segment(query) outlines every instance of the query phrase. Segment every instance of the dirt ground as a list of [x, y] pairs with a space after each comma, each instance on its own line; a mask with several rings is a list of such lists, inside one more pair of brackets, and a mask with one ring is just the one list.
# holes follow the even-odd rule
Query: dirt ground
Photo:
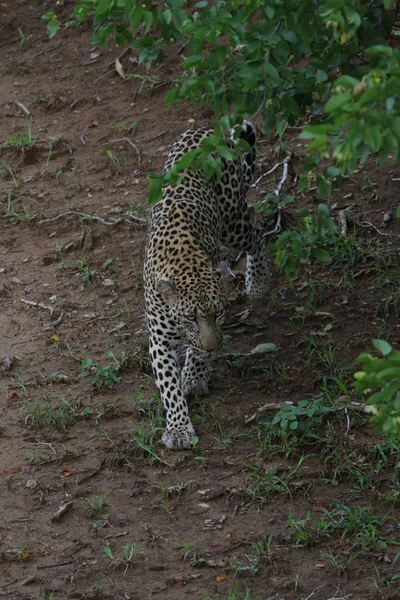
[[[0, 595], [10, 599], [95, 598], [143, 600], [149, 598], [324, 600], [344, 598], [358, 600], [399, 598], [400, 443], [375, 436], [350, 387], [355, 357], [377, 337], [399, 344], [399, 224], [393, 216], [399, 199], [400, 168], [389, 163], [380, 170], [373, 161], [349, 179], [326, 200], [336, 221], [340, 210], [348, 208], [348, 235], [336, 237], [330, 264], [304, 266], [290, 284], [272, 263], [271, 294], [265, 301], [251, 304], [243, 297], [243, 264], [238, 267], [238, 296], [232, 304], [226, 327], [227, 344], [214, 366], [211, 396], [190, 404], [199, 442], [192, 452], [170, 453], [160, 443], [163, 415], [148, 363], [142, 295], [142, 268], [146, 229], [142, 221], [109, 225], [62, 212], [76, 211], [115, 221], [129, 212], [142, 219], [146, 213], [149, 172], [161, 171], [169, 145], [193, 120], [203, 125], [209, 116], [206, 109], [180, 104], [170, 109], [163, 102], [175, 73], [176, 56], [172, 55], [146, 78], [120, 78], [113, 66], [122, 49], [93, 47], [88, 27], [65, 30], [49, 41], [41, 15], [55, 6], [51, 1], [0, 2], [0, 356], [0, 470], [2, 478], [0, 502]], [[298, 417], [298, 430], [285, 431], [283, 421], [271, 425], [281, 403], [304, 401], [317, 410]], [[275, 140], [260, 138], [259, 153], [264, 171], [276, 162]], [[302, 193], [292, 189], [297, 198], [285, 215], [290, 219], [298, 208], [319, 203], [315, 190]], [[120, 58], [126, 74], [146, 75], [132, 50]], [[294, 129], [283, 138], [287, 148], [303, 156]], [[259, 343], [274, 343], [279, 350], [271, 354], [247, 354]], [[274, 181], [266, 181], [250, 197], [256, 201]], [[252, 417], [265, 403], [272, 403], [271, 411]], [[72, 4], [57, 8], [65, 18]], [[67, 503], [65, 515], [53, 517]]]

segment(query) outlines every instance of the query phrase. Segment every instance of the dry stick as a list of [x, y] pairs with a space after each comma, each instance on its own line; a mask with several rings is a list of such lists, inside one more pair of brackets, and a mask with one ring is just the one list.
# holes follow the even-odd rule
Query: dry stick
[[55, 449], [54, 448], [51, 443], [46, 443], [48, 442], [41, 441], [38, 439], [37, 438], [37, 443], [40, 444], [49, 446], [54, 454], [55, 455], [57, 455], [57, 453]]
[[[24, 299], [21, 299], [22, 302], [28, 305], [41, 308], [50, 311], [50, 316], [51, 318], [53, 314], [55, 309], [52, 307], [48, 306], [43, 303], [38, 303], [33, 301], [29, 301]], [[65, 311], [61, 310], [60, 314], [56, 320], [55, 320], [50, 324], [54, 327], [57, 327], [62, 321], [64, 317], [64, 312]]]
[[64, 317], [64, 312], [62, 309], [59, 316], [54, 322], [53, 320], [52, 324], [55, 328], [56, 327], [61, 323]]
[[73, 501], [68, 501], [64, 503], [63, 503], [56, 512], [51, 516], [50, 520], [53, 521], [60, 519], [68, 510], [73, 504]]
[[278, 208], [277, 219], [274, 229], [264, 233], [263, 236], [264, 237], [278, 233], [281, 231], [281, 212], [280, 208]]
[[[266, 91], [264, 91], [263, 97], [262, 101], [259, 106], [255, 113], [250, 117], [252, 121], [258, 114], [259, 114], [264, 107], [266, 102]], [[235, 49], [236, 50], [238, 47]]]
[[160, 133], [149, 138], [143, 139], [145, 140], [140, 140], [141, 143], [144, 142], [146, 143], [154, 140], [168, 133], [168, 131], [164, 131]]
[[139, 150], [137, 146], [133, 141], [126, 137], [122, 137], [124, 138], [119, 138], [114, 140], [110, 140], [109, 144], [110, 143], [115, 143], [125, 141], [131, 145], [135, 150], [137, 152], [138, 158], [138, 163], [140, 168], [141, 166], [141, 155]]
[[59, 563], [55, 563], [47, 565], [37, 565], [36, 568], [39, 569], [44, 569], [57, 567], [73, 564], [74, 561], [71, 560], [71, 561]]
[[[275, 197], [276, 195], [277, 202], [279, 202], [279, 198], [281, 190], [287, 179], [288, 173], [288, 166], [291, 159], [291, 154], [289, 154], [284, 160], [282, 164], [283, 168], [282, 177], [277, 187], [274, 191]], [[263, 236], [264, 237], [278, 233], [281, 231], [281, 210], [278, 203], [277, 222], [276, 223], [274, 229], [264, 233]], [[266, 202], [264, 200], [262, 203]]]
[[257, 184], [265, 177], [272, 173], [283, 164], [283, 162], [279, 162], [276, 164], [270, 169], [261, 175], [250, 187], [251, 188], [257, 188]]
[[[107, 72], [97, 78], [93, 83], [94, 84], [95, 84], [100, 80], [108, 75], [109, 75], [114, 72], [112, 70], [108, 70]], [[115, 62], [114, 60], [112, 64], [115, 64]]]
[[15, 104], [24, 111], [27, 116], [31, 116], [31, 113], [27, 107], [22, 103], [18, 101], [15, 101]]
[[321, 585], [315, 588], [304, 600], [309, 600], [315, 595], [316, 591], [317, 591], [323, 587], [324, 587], [325, 584], [321, 584]]
[[109, 69], [115, 65], [115, 60], [119, 60], [120, 61], [131, 49], [131, 47], [129, 45], [117, 58], [109, 63], [108, 66]]
[[251, 416], [245, 419], [245, 424], [247, 424], [255, 420], [258, 415], [258, 414], [271, 410], [278, 410], [282, 407], [282, 403], [268, 403], [258, 408], [256, 412]]
[[338, 220], [339, 222], [340, 228], [340, 232], [342, 237], [346, 237], [347, 233], [347, 214], [346, 214], [348, 209], [344, 209], [339, 212]]
[[372, 223], [368, 221], [363, 221], [361, 222], [357, 222], [356, 224], [361, 226], [364, 227], [370, 227], [376, 230], [379, 235], [392, 237], [392, 234], [390, 233], [386, 233], [382, 232]]
[[[256, 418], [260, 413], [272, 410], [279, 410], [287, 404], [283, 403], [266, 403], [257, 409], [255, 413], [249, 417], [247, 417], [243, 423], [248, 424], [256, 419]], [[346, 430], [346, 436], [348, 435], [350, 428], [350, 420], [348, 412], [347, 406], [344, 407], [340, 406], [336, 409], [332, 408], [327, 412], [337, 412], [341, 410], [344, 410], [346, 417], [346, 421], [347, 425]], [[356, 402], [351, 402], [351, 406], [356, 409], [366, 412], [363, 404]]]
[[349, 433], [351, 424], [350, 422], [350, 418], [348, 412], [347, 407], [345, 407], [344, 410], [346, 417], [346, 424], [347, 424], [346, 428], [345, 437], [347, 437]]
[[[256, 187], [258, 182], [264, 177], [272, 173], [280, 166], [284, 167], [283, 168], [282, 176], [280, 181], [274, 192], [277, 201], [278, 203], [281, 190], [287, 179], [288, 175], [288, 166], [291, 159], [291, 154], [289, 154], [282, 162], [278, 163], [268, 171], [256, 180], [252, 187]], [[278, 204], [277, 213], [277, 220], [274, 228], [269, 231], [264, 233], [263, 236], [264, 237], [278, 233], [281, 231], [281, 210]], [[262, 204], [266, 202], [264, 199], [261, 203]]]
[[22, 302], [28, 305], [41, 308], [50, 311], [50, 315], [51, 317], [54, 311], [54, 308], [46, 305], [43, 303], [38, 303], [36, 302], [23, 299], [21, 299]]
[[109, 226], [113, 226], [118, 224], [122, 222], [133, 223], [142, 223], [147, 224], [147, 219], [137, 217], [130, 213], [126, 213], [127, 218], [122, 217], [114, 220], [108, 221], [98, 216], [94, 215], [90, 215], [82, 213], [75, 211], [68, 211], [58, 215], [55, 217], [39, 221], [39, 225], [40, 224], [51, 222], [68, 215], [76, 215], [86, 219], [98, 221], [103, 224]]
[[[279, 199], [279, 195], [283, 186], [287, 179], [288, 173], [288, 165], [291, 159], [291, 154], [289, 154], [284, 160], [282, 163], [283, 169], [282, 177], [277, 187], [274, 191], [275, 196], [276, 195], [277, 199]], [[261, 202], [265, 204], [265, 200]]]

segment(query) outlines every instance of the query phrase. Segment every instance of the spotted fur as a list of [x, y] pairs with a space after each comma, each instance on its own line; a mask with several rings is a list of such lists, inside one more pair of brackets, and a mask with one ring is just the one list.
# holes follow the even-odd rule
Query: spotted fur
[[[268, 289], [268, 270], [263, 239], [259, 230], [252, 222], [251, 214], [245, 198], [254, 170], [256, 136], [253, 126], [246, 122], [241, 134], [254, 150], [223, 164], [222, 180], [207, 182], [199, 171], [187, 169], [176, 187], [165, 187], [160, 203], [153, 208], [146, 251], [144, 273], [146, 317], [150, 335], [149, 350], [156, 381], [166, 412], [166, 428], [163, 435], [163, 442], [170, 449], [190, 448], [195, 433], [190, 419], [186, 398], [192, 394], [206, 394], [208, 390], [208, 368], [211, 352], [219, 348], [222, 342], [222, 325], [227, 295], [225, 283], [227, 275], [220, 270], [220, 243], [247, 254], [246, 293], [253, 296], [263, 294]], [[188, 151], [200, 145], [202, 140], [213, 133], [212, 127], [187, 130], [174, 144], [167, 158], [165, 169], [169, 169]], [[178, 349], [183, 338], [188, 342], [184, 369], [180, 371]], [[234, 148], [232, 137], [225, 140], [228, 146]]]

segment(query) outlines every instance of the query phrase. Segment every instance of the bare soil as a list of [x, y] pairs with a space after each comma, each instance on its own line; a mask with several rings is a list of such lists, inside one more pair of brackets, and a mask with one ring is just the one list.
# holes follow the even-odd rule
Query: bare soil
[[[107, 225], [71, 214], [54, 218], [69, 210], [116, 220], [128, 211], [145, 218], [149, 172], [160, 172], [170, 144], [192, 121], [203, 125], [209, 117], [206, 109], [180, 104], [170, 109], [163, 102], [177, 68], [174, 54], [151, 73], [155, 80], [121, 79], [113, 66], [122, 49], [93, 47], [86, 27], [65, 30], [49, 41], [41, 14], [55, 8], [53, 1], [0, 2], [0, 144], [20, 136], [21, 143], [4, 147], [0, 154], [0, 470], [2, 477], [0, 506], [0, 595], [10, 599], [51, 598], [163, 599], [249, 597], [286, 600], [344, 598], [362, 600], [400, 597], [398, 584], [399, 502], [399, 458], [395, 448], [374, 434], [362, 413], [350, 407], [352, 360], [378, 336], [399, 344], [399, 222], [383, 215], [393, 215], [397, 204], [400, 169], [390, 164], [383, 169], [372, 162], [349, 179], [327, 200], [334, 218], [350, 204], [348, 237], [332, 264], [304, 266], [290, 285], [271, 261], [271, 297], [251, 305], [243, 296], [242, 263], [237, 267], [239, 295], [230, 307], [225, 354], [215, 362], [211, 397], [190, 404], [199, 440], [193, 452], [170, 453], [161, 445], [162, 413], [148, 363], [142, 295], [142, 267], [146, 228], [141, 222]], [[311, 428], [314, 436], [286, 446], [279, 434], [266, 439], [267, 426], [278, 410], [245, 422], [261, 405], [329, 396], [335, 409]], [[377, 528], [377, 544], [360, 542], [359, 530], [330, 528], [326, 535], [314, 533], [303, 543], [290, 528], [289, 515], [314, 522], [338, 513], [338, 505], [390, 516]], [[277, 161], [274, 151], [277, 141], [260, 137], [259, 151], [264, 171]], [[297, 195], [285, 218], [290, 219], [299, 207], [313, 207], [320, 201], [313, 191]], [[238, 358], [235, 353], [248, 353], [258, 344], [276, 343], [278, 353]], [[120, 58], [126, 74], [144, 74], [131, 50]], [[303, 148], [292, 130], [283, 141], [298, 154], [296, 170], [301, 172]], [[253, 201], [274, 184], [269, 179], [250, 195]], [[72, 5], [65, 0], [57, 9], [65, 19]], [[65, 502], [72, 502], [63, 516], [51, 518]], [[125, 556], [125, 547], [135, 543], [133, 561]], [[24, 107], [31, 113], [33, 142], [28, 137], [29, 120]]]

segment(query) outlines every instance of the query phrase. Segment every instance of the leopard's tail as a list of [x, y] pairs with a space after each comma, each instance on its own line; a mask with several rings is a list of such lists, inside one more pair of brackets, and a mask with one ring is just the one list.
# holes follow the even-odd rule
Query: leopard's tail
[[[243, 121], [242, 126], [241, 124], [242, 129], [239, 135], [240, 138], [245, 140], [249, 145], [253, 151], [247, 151], [243, 153], [243, 178], [245, 193], [247, 192], [251, 184], [255, 169], [256, 151], [256, 130], [253, 124], [249, 121]], [[230, 135], [231, 139], [234, 139], [235, 128], [232, 128]]]

